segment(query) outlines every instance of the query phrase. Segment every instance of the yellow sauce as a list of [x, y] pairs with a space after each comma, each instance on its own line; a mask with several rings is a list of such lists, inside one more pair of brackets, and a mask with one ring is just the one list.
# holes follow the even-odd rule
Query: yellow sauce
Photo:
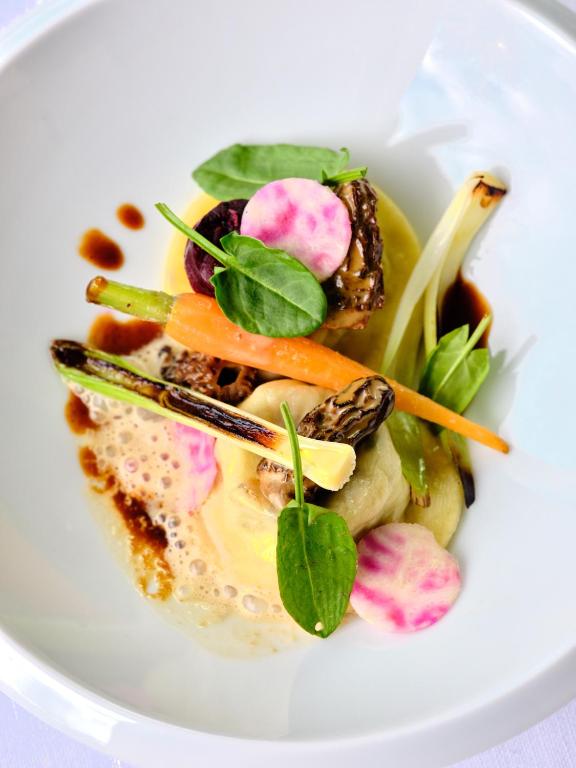
[[[276, 516], [263, 508], [256, 481], [239, 482], [238, 478], [255, 478], [258, 458], [221, 440], [217, 442], [216, 453], [220, 471], [210, 496], [190, 518], [191, 509], [176, 510], [186, 523], [178, 527], [179, 538], [186, 547], [180, 552], [170, 543], [167, 552], [175, 583], [173, 607], [180, 601], [184, 612], [198, 601], [198, 590], [192, 588], [190, 558], [198, 558], [207, 564], [201, 603], [206, 610], [210, 603], [220, 617], [232, 609], [245, 616], [276, 621], [287, 618], [278, 595], [275, 559], [276, 537]], [[385, 338], [399, 299], [399, 294], [419, 254], [418, 241], [406, 218], [388, 196], [378, 192], [378, 218], [383, 240], [386, 302], [385, 309], [375, 313], [365, 331], [348, 332], [340, 336], [338, 346], [344, 352], [372, 366], [377, 366]], [[163, 289], [171, 295], [191, 291], [184, 268], [183, 258], [186, 236], [175, 231], [166, 255]], [[190, 204], [181, 218], [192, 227], [219, 202], [202, 192]], [[325, 396], [327, 392], [308, 387], [307, 392], [294, 395], [295, 416], [299, 418]], [[172, 511], [179, 506], [180, 483], [173, 473], [169, 493], [157, 496], [161, 506], [163, 499]], [[97, 444], [99, 456], [103, 462], [107, 445], [105, 430], [101, 430], [100, 437], [91, 441]], [[165, 438], [160, 425], [155, 425], [157, 452], [170, 450], [162, 442]], [[143, 451], [151, 427], [141, 428], [139, 449]], [[256, 599], [256, 603], [249, 606], [242, 603], [242, 596]], [[279, 415], [261, 411], [262, 417], [279, 420]], [[164, 479], [150, 471], [151, 481]], [[236, 598], [230, 599], [231, 589], [238, 592]], [[155, 521], [163, 519], [158, 508]]]
[[[185, 273], [183, 256], [187, 240], [186, 236], [179, 231], [175, 230], [166, 255], [164, 274], [163, 290], [171, 295], [175, 295], [191, 291], [190, 284]], [[201, 192], [189, 205], [181, 217], [186, 224], [193, 227], [211, 210], [219, 203], [216, 199], [206, 194]]]
[[[262, 509], [256, 505], [251, 510], [247, 503], [247, 497], [237, 498], [221, 480], [201, 510], [201, 515], [208, 535], [218, 553], [221, 565], [230, 583], [244, 588], [274, 604], [280, 603], [277, 586], [275, 561], [276, 517], [262, 514]], [[341, 351], [374, 367], [378, 367], [385, 339], [405, 282], [420, 253], [418, 240], [404, 214], [388, 196], [378, 190], [378, 219], [383, 241], [386, 302], [385, 309], [375, 313], [365, 331], [351, 331], [340, 336], [338, 346]], [[163, 290], [172, 294], [184, 293], [191, 290], [184, 268], [183, 255], [187, 240], [182, 233], [175, 231], [166, 256]], [[224, 474], [231, 477], [254, 473], [259, 460], [248, 452], [235, 450], [231, 452], [222, 440], [218, 450], [221, 467], [224, 459]], [[190, 204], [181, 218], [192, 227], [219, 202], [204, 193], [200, 193]], [[234, 466], [233, 461], [244, 466]]]

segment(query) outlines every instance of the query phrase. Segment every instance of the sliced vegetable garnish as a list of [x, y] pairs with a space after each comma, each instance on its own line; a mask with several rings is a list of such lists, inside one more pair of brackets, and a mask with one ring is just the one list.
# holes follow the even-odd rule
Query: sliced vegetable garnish
[[304, 499], [303, 476], [298, 435], [288, 407], [285, 401], [280, 408], [290, 440], [294, 471], [295, 499], [282, 510], [278, 522], [278, 532], [276, 558], [280, 594], [285, 608], [295, 621], [309, 633], [325, 638], [331, 634], [340, 624], [347, 608], [356, 573], [357, 555], [355, 543], [343, 518], [338, 514], [312, 504], [306, 503]]
[[421, 630], [437, 622], [450, 610], [460, 591], [461, 579], [458, 563], [455, 558], [438, 544], [430, 530], [418, 524], [393, 523], [370, 530], [361, 540], [358, 547], [358, 574], [351, 597], [352, 608], [365, 620], [378, 625], [388, 632], [411, 632]]
[[[334, 390], [342, 389], [353, 380], [376, 374], [371, 369], [307, 338], [283, 338], [273, 339], [241, 330], [225, 317], [213, 298], [197, 294], [183, 294], [174, 298], [150, 290], [147, 300], [143, 290], [97, 277], [88, 285], [86, 294], [88, 301], [165, 324], [166, 333], [190, 349], [244, 365], [250, 366]], [[394, 389], [397, 408], [474, 439], [487, 446], [505, 453], [509, 450], [507, 443], [489, 430], [469, 420], [399, 383], [387, 378], [389, 385]], [[131, 300], [133, 290], [138, 301]]]
[[242, 216], [240, 232], [261, 241], [271, 248], [278, 248], [288, 253], [310, 269], [319, 281], [324, 281], [336, 271], [347, 255], [352, 233], [351, 223], [346, 206], [333, 191], [314, 180], [297, 178], [286, 178], [266, 185], [256, 192], [248, 202]]
[[420, 392], [456, 412], [461, 413], [468, 407], [489, 372], [490, 358], [488, 350], [484, 348], [475, 349], [476, 344], [483, 334], [490, 321], [490, 316], [485, 316], [470, 337], [468, 324], [459, 328], [442, 337], [427, 361], [420, 385]]
[[[396, 356], [405, 331], [416, 305], [430, 284], [430, 290], [426, 297], [424, 328], [426, 350], [428, 355], [436, 344], [437, 300], [440, 282], [446, 286], [454, 279], [464, 253], [475, 234], [505, 193], [505, 187], [499, 180], [487, 173], [476, 173], [469, 178], [458, 191], [430, 237], [407, 283], [396, 313], [384, 355], [383, 368], [385, 372], [389, 370]], [[454, 262], [457, 266], [454, 272]]]
[[290, 337], [310, 334], [323, 323], [327, 312], [327, 300], [322, 288], [310, 270], [298, 260], [282, 250], [269, 248], [257, 239], [231, 232], [221, 239], [222, 248], [216, 246], [176, 216], [165, 204], [159, 203], [156, 207], [172, 224], [224, 266], [216, 268], [210, 281], [214, 287], [216, 299], [223, 312], [232, 322], [250, 332], [270, 337]]
[[253, 145], [234, 144], [214, 155], [195, 169], [192, 175], [194, 179], [203, 190], [217, 199], [225, 201], [235, 198], [250, 198], [256, 191], [269, 182], [288, 177], [296, 177], [322, 181], [343, 171], [349, 160], [348, 150], [342, 149], [338, 152], [323, 148], [287, 144]]
[[[287, 432], [274, 424], [245, 413], [238, 409], [180, 386], [150, 376], [132, 366], [120, 357], [94, 350], [73, 341], [57, 340], [52, 343], [51, 351], [55, 366], [64, 380], [101, 395], [126, 402], [153, 412], [172, 420], [190, 426], [214, 436], [231, 440], [247, 450], [291, 468], [291, 445]], [[305, 475], [325, 489], [339, 490], [352, 474], [355, 464], [355, 454], [352, 446], [299, 437]]]

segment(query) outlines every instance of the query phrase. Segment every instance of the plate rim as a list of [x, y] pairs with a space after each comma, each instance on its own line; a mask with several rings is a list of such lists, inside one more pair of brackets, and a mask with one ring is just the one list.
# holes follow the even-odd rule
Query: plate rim
[[[402, 750], [408, 737], [415, 742], [414, 749], [421, 754], [424, 749], [433, 761], [427, 765], [436, 768], [468, 757], [508, 739], [537, 723], [570, 701], [576, 693], [570, 681], [576, 670], [576, 645], [545, 661], [535, 674], [521, 685], [503, 691], [497, 696], [470, 704], [467, 709], [428, 719], [384, 734], [376, 732], [333, 739], [259, 739], [226, 735], [192, 729], [141, 713], [137, 709], [124, 706], [78, 682], [48, 663], [0, 624], [0, 690], [35, 716], [69, 736], [102, 752], [131, 761], [136, 758], [128, 743], [139, 743], [136, 751], [143, 755], [154, 748], [153, 732], [160, 731], [178, 742], [177, 749], [193, 746], [209, 751], [211, 757], [223, 759], [234, 755], [240, 768], [254, 768], [255, 751], [267, 759], [274, 753], [278, 768], [292, 766], [296, 756], [304, 766], [316, 765], [319, 754], [337, 753], [331, 756], [334, 768], [347, 763], [351, 755], [366, 757], [369, 767], [377, 749], [375, 766], [380, 764], [393, 740], [398, 741]], [[107, 0], [45, 0], [0, 31], [0, 73], [32, 45], [72, 17]], [[576, 51], [576, 14], [558, 0], [505, 0], [507, 4], [540, 21], [545, 28]], [[438, 731], [450, 749], [439, 756], [428, 740], [438, 741]], [[57, 708], [47, 709], [41, 701], [49, 698], [57, 702]], [[102, 716], [108, 717], [110, 729], [105, 737], [102, 727]], [[485, 725], [479, 730], [474, 726], [482, 717]], [[120, 740], [115, 733], [121, 726], [123, 730]], [[77, 707], [80, 702], [83, 708], [81, 718]], [[162, 759], [150, 752], [149, 759]], [[142, 766], [157, 765], [145, 762]]]

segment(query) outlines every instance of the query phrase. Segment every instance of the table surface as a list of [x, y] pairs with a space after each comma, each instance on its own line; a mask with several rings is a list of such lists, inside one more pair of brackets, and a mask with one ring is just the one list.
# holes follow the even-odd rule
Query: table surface
[[[7, 697], [0, 694], [0, 768], [135, 768], [122, 761], [98, 753], [65, 736], [34, 717], [18, 706]], [[456, 765], [451, 768], [573, 768], [576, 764], [576, 700], [560, 711], [524, 733], [499, 746]], [[29, 11], [43, 0], [0, 0], [0, 29], [20, 15]], [[561, 0], [570, 8], [576, 12], [576, 0]]]

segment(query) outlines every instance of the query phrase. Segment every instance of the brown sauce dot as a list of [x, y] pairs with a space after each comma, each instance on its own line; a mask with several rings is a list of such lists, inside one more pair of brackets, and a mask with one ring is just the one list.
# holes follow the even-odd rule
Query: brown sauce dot
[[90, 229], [83, 234], [78, 247], [79, 254], [89, 262], [94, 265], [102, 269], [113, 270], [119, 269], [124, 264], [124, 256], [118, 244], [98, 229]]
[[[492, 309], [487, 299], [471, 281], [465, 279], [459, 271], [455, 281], [447, 291], [443, 302], [440, 323], [440, 333], [443, 335], [468, 323], [471, 333], [486, 314], [492, 315]], [[491, 326], [490, 322], [476, 347], [487, 347]]]
[[80, 448], [78, 456], [80, 465], [84, 473], [89, 477], [99, 477], [100, 475], [97, 458], [94, 452], [88, 447], [84, 446]]
[[160, 336], [163, 328], [158, 324], [152, 322], [135, 319], [124, 321], [117, 321], [113, 315], [106, 313], [97, 317], [90, 329], [88, 335], [88, 344], [100, 350], [113, 354], [123, 355], [131, 354]]
[[98, 425], [90, 418], [88, 407], [84, 404], [82, 400], [71, 392], [65, 406], [65, 417], [70, 429], [72, 433], [80, 435], [91, 429], [97, 429]]
[[117, 217], [122, 224], [126, 227], [133, 230], [138, 230], [143, 228], [145, 223], [145, 218], [139, 209], [135, 206], [129, 203], [125, 203], [118, 207], [116, 213]]

